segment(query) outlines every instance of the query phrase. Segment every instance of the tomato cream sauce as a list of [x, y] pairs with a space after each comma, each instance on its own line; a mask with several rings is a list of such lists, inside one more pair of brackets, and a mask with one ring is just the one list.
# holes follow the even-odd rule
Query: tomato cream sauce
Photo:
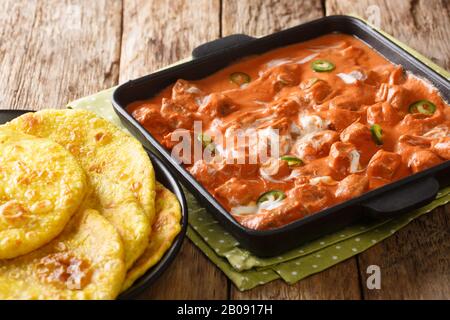
[[[192, 137], [192, 144], [200, 144], [204, 147], [213, 147], [215, 153], [227, 153], [226, 147], [214, 138], [219, 135], [228, 136], [238, 129], [256, 131], [259, 136], [276, 136], [279, 141], [279, 156], [240, 164], [227, 161], [209, 161], [198, 159], [185, 165], [192, 175], [243, 225], [252, 229], [269, 229], [281, 226], [306, 216], [450, 159], [450, 109], [433, 86], [425, 81], [405, 72], [401, 66], [394, 65], [361, 41], [349, 35], [330, 34], [309, 41], [273, 50], [264, 54], [245, 58], [203, 79], [192, 81], [180, 80], [150, 99], [129, 104], [128, 111], [163, 145], [170, 150], [178, 143], [173, 138], [173, 131], [183, 129]], [[203, 143], [194, 137], [193, 128], [195, 121], [202, 121]], [[244, 159], [254, 145], [248, 143], [244, 149]], [[232, 149], [231, 156], [240, 152]]]

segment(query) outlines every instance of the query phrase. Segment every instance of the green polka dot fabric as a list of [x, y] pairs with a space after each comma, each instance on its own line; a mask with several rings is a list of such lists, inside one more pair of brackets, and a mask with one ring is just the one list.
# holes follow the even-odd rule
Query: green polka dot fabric
[[[391, 219], [382, 221], [364, 220], [358, 222], [339, 231], [298, 247], [279, 256], [268, 258], [260, 258], [240, 247], [238, 242], [200, 205], [189, 191], [185, 189], [189, 210], [189, 225], [187, 235], [192, 242], [215, 264], [223, 271], [239, 290], [247, 290], [266, 283], [276, 279], [281, 279], [290, 284], [294, 283], [306, 277], [324, 270], [355, 255], [366, 250], [390, 236], [413, 220], [437, 207], [450, 202], [450, 187], [441, 190], [434, 201], [427, 206]], [[114, 111], [111, 104], [111, 96], [114, 88], [112, 88], [70, 103], [67, 107], [91, 110], [119, 126], [123, 126]], [[450, 74], [427, 59], [390, 36], [385, 35], [444, 76], [450, 79]]]

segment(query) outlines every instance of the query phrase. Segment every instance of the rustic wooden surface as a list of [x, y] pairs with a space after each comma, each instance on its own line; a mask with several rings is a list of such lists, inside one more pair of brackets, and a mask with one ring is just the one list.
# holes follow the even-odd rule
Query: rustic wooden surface
[[68, 101], [114, 85], [118, 80], [120, 51], [122, 2], [103, 0], [97, 1], [52, 1], [23, 0], [23, 1], [6, 0], [1, 2], [0, 22], [0, 106], [4, 108], [37, 109], [47, 107], [56, 108], [64, 106]]
[[[446, 69], [450, 68], [450, 1], [444, 0], [299, 0], [295, 1], [283, 0], [104, 0], [100, 1], [68, 0], [3, 0], [0, 15], [0, 108], [26, 109], [61, 108], [69, 101], [148, 73], [188, 56], [194, 47], [206, 41], [237, 32], [260, 36], [326, 15], [337, 14], [355, 14], [379, 23], [382, 28], [433, 60]], [[450, 206], [448, 205], [419, 218], [391, 237], [363, 253], [329, 269], [290, 286], [278, 281], [244, 292], [239, 292], [215, 266], [196, 248], [187, 239], [178, 258], [160, 279], [139, 298], [146, 299], [410, 299], [415, 298], [450, 299]], [[366, 267], [372, 264], [380, 265], [382, 272], [382, 290], [366, 290]]]

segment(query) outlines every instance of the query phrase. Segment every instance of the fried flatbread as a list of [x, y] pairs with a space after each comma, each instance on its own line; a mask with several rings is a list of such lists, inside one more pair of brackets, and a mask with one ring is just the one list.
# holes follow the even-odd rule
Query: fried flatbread
[[94, 191], [90, 198], [89, 205], [99, 210], [117, 229], [124, 240], [125, 248], [126, 266], [130, 268], [133, 263], [144, 251], [146, 247], [154, 215], [155, 180], [153, 167], [148, 156], [140, 143], [128, 134], [91, 112], [83, 110], [45, 110], [26, 114], [5, 125], [7, 128], [37, 136], [48, 138], [60, 144], [72, 153], [78, 160], [86, 172]]
[[94, 209], [81, 210], [73, 216], [62, 233], [47, 245], [24, 256], [8, 260], [0, 260], [0, 299], [114, 299], [120, 292], [126, 271], [123, 260], [123, 246], [119, 235], [113, 226], [101, 215]]
[[150, 234], [150, 226], [148, 218], [131, 192], [120, 185], [96, 174], [90, 174], [89, 180], [93, 187], [93, 192], [89, 193], [84, 204], [85, 208], [92, 208], [97, 210], [110, 222], [115, 226], [121, 237], [124, 244], [125, 258], [125, 264], [127, 269], [131, 267], [136, 260], [142, 255], [148, 243], [148, 238]]
[[61, 232], [71, 217], [77, 210], [85, 195], [87, 187], [86, 176], [75, 158], [60, 145], [48, 139], [44, 139], [0, 128], [0, 259], [10, 259], [30, 252], [49, 242]]
[[95, 173], [102, 175], [130, 190], [135, 196], [152, 222], [154, 215], [155, 179], [153, 167], [149, 158], [142, 146], [136, 139], [106, 120], [97, 116], [92, 112], [84, 110], [74, 110], [66, 109], [62, 110], [48, 109], [32, 113], [28, 113], [15, 119], [9, 123], [5, 127], [35, 136], [48, 138], [60, 144], [70, 151], [80, 162], [88, 174]]
[[155, 221], [152, 227], [153, 230], [150, 236], [147, 248], [142, 255], [127, 272], [125, 281], [122, 290], [124, 291], [127, 289], [140, 277], [149, 269], [159, 262], [163, 255], [170, 247], [181, 229], [180, 221], [181, 219], [181, 207], [175, 195], [158, 182], [156, 182], [156, 216]]

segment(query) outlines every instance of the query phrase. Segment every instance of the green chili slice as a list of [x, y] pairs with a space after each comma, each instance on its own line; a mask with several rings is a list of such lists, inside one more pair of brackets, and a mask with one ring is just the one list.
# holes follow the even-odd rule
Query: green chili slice
[[260, 204], [267, 201], [275, 201], [284, 199], [286, 196], [284, 192], [279, 190], [271, 190], [261, 194], [257, 201], [257, 204]]
[[419, 113], [427, 115], [433, 115], [436, 110], [436, 105], [430, 101], [428, 100], [418, 100], [410, 105], [409, 108], [409, 112], [412, 113]]
[[302, 160], [301, 159], [294, 156], [282, 156], [281, 159], [282, 160], [287, 162], [290, 168], [291, 167], [300, 166], [304, 164]]
[[319, 72], [327, 72], [332, 71], [335, 67], [335, 66], [332, 62], [325, 60], [316, 60], [312, 62], [311, 66], [314, 71]]
[[250, 76], [247, 74], [243, 72], [235, 72], [230, 75], [230, 81], [240, 86], [244, 84], [249, 83], [251, 80]]
[[383, 132], [381, 126], [377, 124], [373, 124], [370, 129], [371, 131], [372, 136], [374, 140], [377, 145], [382, 145], [383, 143], [382, 136]]
[[214, 151], [215, 150], [215, 146], [213, 141], [211, 137], [209, 135], [202, 133], [197, 136], [197, 140], [202, 143], [202, 144], [204, 148], [208, 148], [209, 150]]

